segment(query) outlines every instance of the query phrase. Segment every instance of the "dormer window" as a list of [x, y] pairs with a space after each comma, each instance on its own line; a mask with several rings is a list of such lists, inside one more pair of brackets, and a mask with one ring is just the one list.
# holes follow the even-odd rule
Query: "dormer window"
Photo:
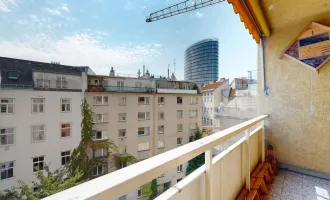
[[14, 80], [18, 80], [19, 76], [19, 72], [15, 71], [9, 71], [8, 74], [8, 79]]

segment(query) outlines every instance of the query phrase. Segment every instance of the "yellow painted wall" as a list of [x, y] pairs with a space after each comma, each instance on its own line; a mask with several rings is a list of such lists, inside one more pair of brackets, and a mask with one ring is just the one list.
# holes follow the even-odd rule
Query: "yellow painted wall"
[[[270, 116], [266, 124], [266, 141], [274, 145], [278, 155], [279, 162], [287, 164], [319, 171], [330, 173], [330, 61], [319, 70], [319, 74], [315, 75], [312, 70], [286, 57], [279, 58], [281, 53], [303, 29], [307, 25], [313, 21], [330, 26], [330, 0], [324, 0], [317, 1], [313, 0], [301, 0], [297, 1], [291, 0], [282, 1], [266, 0], [262, 0], [263, 7], [272, 30], [272, 35], [265, 42], [265, 84], [270, 88], [270, 92], [269, 96], [265, 96], [261, 90], [261, 84], [259, 84], [258, 93], [259, 112]], [[260, 66], [260, 62], [258, 67], [259, 71], [258, 77], [261, 81]]]

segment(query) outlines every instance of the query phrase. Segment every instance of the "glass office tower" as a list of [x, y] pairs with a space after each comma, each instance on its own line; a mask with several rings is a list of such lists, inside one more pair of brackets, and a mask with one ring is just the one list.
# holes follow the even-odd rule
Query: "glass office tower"
[[195, 82], [200, 84], [202, 83], [206, 84], [210, 81], [217, 81], [219, 76], [218, 73], [218, 39], [206, 39], [201, 41], [200, 41], [191, 45], [185, 50], [184, 71], [184, 79], [186, 80]]

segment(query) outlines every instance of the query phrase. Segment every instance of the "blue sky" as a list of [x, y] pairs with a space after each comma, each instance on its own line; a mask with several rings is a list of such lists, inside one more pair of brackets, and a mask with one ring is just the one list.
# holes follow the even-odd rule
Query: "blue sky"
[[146, 23], [145, 19], [150, 13], [184, 0], [78, 0], [73, 1], [45, 0], [0, 0], [0, 25], [1, 29], [0, 38], [0, 56], [12, 57], [47, 62], [54, 61], [69, 65], [89, 66], [98, 74], [108, 74], [110, 66], [114, 66], [116, 72], [126, 74], [136, 74], [143, 64], [155, 75], [166, 75], [168, 63], [172, 65], [170, 71], [173, 71], [173, 60], [176, 59], [176, 74], [178, 79], [183, 79], [184, 65], [183, 57], [185, 48], [196, 41], [211, 37], [219, 39], [219, 76], [229, 78], [247, 76], [247, 70], [255, 70], [257, 66], [257, 46], [240, 21], [239, 16], [234, 13], [231, 5], [226, 2], [151, 23]]

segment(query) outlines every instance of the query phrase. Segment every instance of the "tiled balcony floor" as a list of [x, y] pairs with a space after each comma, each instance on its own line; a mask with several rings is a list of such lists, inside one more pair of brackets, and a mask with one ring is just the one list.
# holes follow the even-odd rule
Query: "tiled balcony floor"
[[274, 181], [269, 190], [269, 200], [330, 200], [330, 181], [323, 179], [310, 176], [306, 175], [285, 170], [281, 170], [277, 176], [276, 175]]

